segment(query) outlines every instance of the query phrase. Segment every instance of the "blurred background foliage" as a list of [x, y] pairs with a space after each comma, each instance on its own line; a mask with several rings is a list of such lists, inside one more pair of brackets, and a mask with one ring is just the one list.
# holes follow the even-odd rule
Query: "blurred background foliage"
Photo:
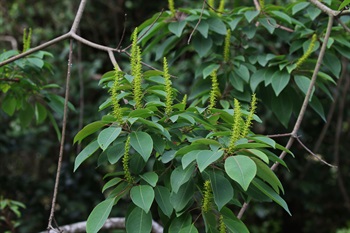
[[[309, 233], [318, 232], [335, 232], [340, 229], [350, 228], [350, 159], [349, 155], [350, 127], [350, 113], [347, 107], [350, 103], [350, 96], [347, 92], [346, 85], [350, 77], [346, 75], [342, 84], [330, 90], [339, 96], [334, 107], [334, 113], [322, 144], [316, 145], [325, 124], [323, 120], [312, 111], [308, 111], [304, 120], [300, 134], [304, 143], [327, 161], [339, 165], [339, 170], [328, 167], [315, 160], [297, 143], [292, 150], [297, 158], [286, 158], [290, 171], [280, 170], [278, 173], [286, 191], [284, 198], [288, 203], [293, 216], [288, 216], [279, 206], [268, 204], [255, 204], [251, 206], [244, 217], [244, 221], [251, 231], [256, 233], [301, 232]], [[46, 228], [51, 200], [59, 146], [55, 130], [49, 122], [37, 125], [33, 120], [28, 127], [22, 127], [15, 112], [11, 118], [0, 109], [0, 192], [1, 200], [14, 200], [25, 204], [25, 208], [19, 208], [22, 214], [18, 215], [6, 207], [0, 208], [0, 216], [6, 216], [15, 221], [17, 232], [38, 232]], [[70, 100], [75, 107], [75, 111], [70, 111], [68, 128], [56, 215], [56, 221], [62, 225], [86, 220], [93, 207], [103, 199], [101, 189], [103, 185], [101, 177], [110, 167], [95, 167], [95, 163], [90, 160], [73, 174], [74, 159], [79, 149], [71, 143], [80, 126], [100, 118], [102, 113], [95, 111], [108, 94], [97, 85], [102, 74], [112, 69], [107, 54], [75, 43], [75, 48]], [[23, 28], [33, 28], [32, 47], [40, 44], [64, 33], [69, 30], [78, 6], [79, 1], [68, 1], [0, 0], [0, 52], [17, 48], [21, 51]], [[122, 47], [129, 45], [130, 34], [134, 28], [157, 12], [167, 8], [167, 1], [96, 0], [88, 2], [78, 33], [88, 40], [109, 46], [116, 47], [122, 37], [124, 26], [126, 30]], [[55, 56], [46, 58], [46, 62], [50, 63], [53, 72], [45, 74], [48, 83], [55, 83], [63, 87], [65, 82], [68, 46], [66, 41], [45, 49]], [[263, 134], [278, 134], [292, 131], [278, 123], [272, 113], [261, 105], [258, 114], [263, 120], [263, 125], [255, 125], [255, 132]], [[191, 83], [190, 73], [175, 82], [186, 92]], [[196, 63], [181, 61], [172, 66], [170, 70], [184, 71]], [[176, 1], [177, 6], [201, 8], [202, 2], [185, 1]], [[326, 115], [331, 109], [333, 104], [321, 96], [320, 100], [324, 105]], [[117, 55], [117, 59], [121, 66], [126, 66], [128, 59], [122, 55]], [[11, 230], [7, 222], [0, 219], [0, 231]], [[252, 5], [252, 1], [235, 1], [234, 5]], [[124, 210], [121, 208], [112, 212], [112, 216], [121, 216]], [[57, 88], [55, 94], [63, 96], [64, 88]], [[56, 113], [55, 118], [60, 126], [60, 115]], [[350, 68], [348, 61], [344, 59], [343, 66]], [[284, 1], [270, 1], [280, 6]], [[285, 140], [281, 138], [278, 143], [285, 144]], [[85, 93], [82, 97], [82, 87]]]

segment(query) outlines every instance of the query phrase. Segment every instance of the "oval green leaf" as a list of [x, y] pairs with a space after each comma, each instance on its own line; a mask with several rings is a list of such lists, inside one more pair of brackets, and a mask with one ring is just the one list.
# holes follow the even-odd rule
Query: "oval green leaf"
[[256, 164], [253, 161], [253, 160], [246, 156], [242, 155], [238, 155], [236, 156], [232, 156], [226, 159], [224, 167], [226, 172], [230, 178], [237, 182], [246, 192], [254, 177], [255, 177], [257, 170]]
[[152, 217], [151, 212], [147, 213], [142, 209], [138, 207], [135, 207], [126, 218], [126, 232], [139, 233], [147, 233], [151, 232], [152, 228]]
[[139, 206], [141, 208], [147, 213], [148, 213], [153, 202], [155, 194], [154, 195], [154, 191], [152, 187], [148, 185], [138, 185], [140, 186], [135, 186], [131, 189], [130, 194], [131, 199], [135, 205]]
[[114, 204], [115, 200], [114, 198], [109, 198], [98, 204], [89, 215], [86, 225], [86, 232], [89, 233], [96, 233], [101, 229], [109, 215], [111, 211]]
[[132, 132], [130, 135], [130, 145], [141, 155], [145, 162], [147, 162], [151, 154], [153, 147], [153, 141], [150, 135], [144, 132]]
[[79, 153], [75, 160], [74, 169], [74, 173], [76, 170], [81, 164], [84, 161], [94, 153], [99, 147], [98, 143], [96, 140], [92, 142]]
[[112, 126], [110, 127], [105, 129], [101, 131], [99, 135], [97, 140], [101, 149], [104, 150], [106, 150], [111, 143], [118, 137], [121, 132], [121, 127], [116, 127]]

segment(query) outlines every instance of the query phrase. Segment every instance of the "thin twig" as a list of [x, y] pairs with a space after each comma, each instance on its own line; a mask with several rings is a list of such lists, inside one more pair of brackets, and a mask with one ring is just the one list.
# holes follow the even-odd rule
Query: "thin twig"
[[283, 133], [285, 134], [281, 134], [269, 135], [265, 135], [270, 138], [283, 137], [290, 137], [291, 135], [291, 133]]
[[350, 29], [341, 19], [337, 18], [337, 20], [345, 30], [349, 33], [350, 33]]
[[125, 14], [124, 17], [124, 22], [122, 35], [116, 48], [118, 51], [121, 46], [121, 44], [124, 39], [125, 34], [126, 32], [126, 28], [127, 14]]
[[331, 164], [322, 159], [321, 157], [317, 155], [313, 152], [307, 147], [304, 145], [302, 141], [298, 138], [295, 139], [298, 141], [298, 142], [304, 149], [318, 160], [323, 163], [331, 167], [332, 167], [336, 168], [337, 166]]
[[[152, 23], [149, 27], [137, 40], [138, 41], [140, 41], [149, 31], [150, 30], [152, 29], [154, 25], [158, 20], [160, 18], [164, 11], [164, 9], [162, 9], [160, 13], [159, 13], [157, 17]], [[124, 52], [129, 49], [132, 45], [131, 43], [130, 45], [129, 45], [122, 50], [121, 52]]]
[[261, 11], [261, 7], [258, 0], [254, 0], [253, 2], [254, 2], [255, 7], [257, 11]]
[[201, 11], [198, 21], [192, 31], [188, 39], [187, 44], [189, 44], [195, 31], [196, 31], [201, 21], [204, 9], [206, 2], [206, 0], [203, 1], [203, 2]]
[[0, 82], [20, 82], [20, 79], [18, 78], [13, 79], [7, 78], [0, 78]]
[[59, 182], [63, 156], [66, 129], [67, 121], [68, 110], [69, 90], [69, 86], [71, 74], [72, 61], [73, 45], [73, 40], [70, 40], [70, 47], [68, 60], [68, 64], [66, 82], [65, 99], [64, 104], [64, 108], [63, 119], [61, 136], [60, 147], [57, 169], [53, 195], [50, 214], [48, 224], [48, 233], [53, 228], [52, 225], [52, 221], [54, 217], [55, 207], [57, 198]]

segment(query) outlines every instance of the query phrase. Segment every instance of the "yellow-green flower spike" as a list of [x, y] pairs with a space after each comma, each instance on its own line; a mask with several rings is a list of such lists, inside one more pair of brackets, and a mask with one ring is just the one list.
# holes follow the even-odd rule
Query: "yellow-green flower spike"
[[202, 210], [205, 214], [206, 213], [210, 210], [211, 206], [212, 193], [211, 184], [209, 180], [206, 180], [204, 184], [203, 198], [202, 205]]
[[232, 128], [231, 137], [228, 150], [228, 153], [231, 154], [233, 153], [235, 145], [235, 142], [241, 138], [241, 107], [239, 101], [236, 99], [234, 99], [234, 111], [233, 124]]
[[207, 3], [210, 7], [209, 8], [210, 11], [214, 12], [213, 8], [214, 9], [215, 9], [215, 5], [214, 0], [208, 0]]
[[141, 54], [141, 50], [139, 46], [137, 44], [137, 27], [134, 31], [131, 52], [131, 74], [134, 78], [133, 83], [133, 92], [135, 104], [135, 108], [137, 109], [142, 108], [142, 95], [143, 97], [141, 83], [142, 85], [142, 73]]
[[228, 29], [226, 34], [224, 46], [224, 62], [227, 63], [229, 61], [230, 57], [230, 45], [231, 35], [231, 31], [232, 30]]
[[168, 68], [168, 63], [166, 58], [164, 56], [163, 63], [163, 74], [165, 81], [166, 102], [166, 107], [165, 111], [166, 115], [170, 115], [173, 109], [173, 94], [172, 85]]
[[181, 104], [182, 104], [186, 106], [187, 102], [187, 94], [185, 94], [181, 102]]
[[209, 103], [208, 109], [210, 110], [214, 108], [216, 104], [217, 99], [220, 94], [219, 83], [218, 84], [217, 74], [217, 70], [215, 70], [211, 73], [211, 77], [212, 85], [210, 94]]
[[174, 0], [168, 0], [168, 5], [170, 12], [171, 10], [172, 15], [175, 15], [176, 11], [175, 13]]
[[115, 67], [114, 76], [114, 82], [110, 90], [112, 106], [113, 108], [113, 115], [116, 119], [116, 121], [120, 124], [122, 124], [122, 113], [121, 108], [119, 102], [117, 98], [118, 93], [117, 92], [118, 89], [120, 84], [120, 80], [121, 80], [123, 76], [123, 72], [119, 71], [119, 69], [116, 65]]
[[28, 30], [24, 29], [23, 34], [23, 52], [27, 51], [30, 47], [31, 45], [32, 29], [30, 28], [29, 27], [28, 34], [27, 36], [27, 31]]
[[265, 1], [263, 0], [259, 0], [259, 4], [261, 9], [261, 11], [263, 11], [265, 7]]
[[133, 183], [133, 177], [131, 175], [129, 167], [129, 157], [130, 141], [130, 137], [129, 135], [125, 143], [125, 150], [124, 155], [122, 161], [124, 173], [124, 177], [128, 183]]
[[307, 59], [309, 57], [313, 51], [313, 49], [317, 40], [317, 35], [315, 34], [313, 34], [310, 44], [307, 50], [304, 55], [300, 58], [299, 59], [296, 64], [296, 68], [299, 68]]
[[252, 123], [253, 117], [255, 113], [256, 109], [257, 99], [255, 93], [252, 96], [251, 102], [250, 105], [250, 110], [246, 120], [243, 128], [241, 137], [243, 138], [247, 136]]
[[220, 215], [219, 220], [219, 233], [226, 233], [226, 226], [223, 220], [223, 215]]
[[220, 2], [218, 10], [218, 11], [221, 16], [224, 11], [225, 5], [225, 0], [220, 0]]

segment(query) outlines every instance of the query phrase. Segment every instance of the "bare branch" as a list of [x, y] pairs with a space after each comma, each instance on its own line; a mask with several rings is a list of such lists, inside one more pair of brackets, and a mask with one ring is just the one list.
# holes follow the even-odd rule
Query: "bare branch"
[[17, 41], [14, 37], [10, 36], [0, 36], [0, 41], [7, 41], [11, 43], [11, 46], [13, 50], [18, 50], [18, 45]]
[[86, 0], [81, 0], [79, 7], [74, 20], [70, 31], [74, 33], [76, 33], [81, 19], [82, 17], [83, 12], [85, 8], [86, 2]]
[[48, 231], [53, 228], [52, 225], [52, 221], [54, 217], [54, 213], [56, 202], [58, 191], [59, 182], [63, 156], [66, 129], [67, 121], [68, 110], [69, 90], [69, 86], [71, 74], [72, 61], [73, 45], [73, 41], [71, 38], [70, 43], [70, 47], [68, 60], [68, 64], [66, 82], [65, 98], [64, 105], [63, 121], [62, 126], [62, 130], [61, 137], [59, 154], [58, 163], [55, 182], [53, 195], [50, 214], [48, 224]]
[[301, 140], [297, 137], [296, 139], [298, 142], [304, 149], [318, 160], [327, 165], [331, 167], [332, 167], [336, 168], [337, 166], [331, 164], [322, 159], [321, 157], [312, 152], [309, 148], [305, 146]]
[[[86, 232], [86, 221], [82, 222], [80, 222], [72, 224], [61, 226], [59, 227], [60, 231], [54, 229], [52, 232], [57, 233], [61, 232], [70, 233], [81, 233]], [[125, 229], [125, 218], [121, 217], [113, 217], [115, 218], [110, 218], [106, 220], [106, 221], [101, 229], [101, 230], [120, 229]], [[152, 220], [152, 232], [155, 233], [162, 233], [163, 231], [163, 227], [159, 224], [156, 221]], [[41, 232], [39, 233], [45, 233], [45, 231]]]
[[12, 57], [2, 62], [0, 62], [0, 67], [19, 59], [27, 56], [33, 53], [43, 49], [47, 47], [57, 43], [70, 37], [71, 36], [70, 33], [66, 33], [49, 41], [45, 43], [30, 49], [25, 52]]
[[350, 11], [349, 10], [345, 10], [337, 11], [339, 10], [334, 10], [328, 7], [320, 1], [318, 0], [308, 0], [318, 8], [330, 16], [339, 17], [345, 15], [350, 15]]

